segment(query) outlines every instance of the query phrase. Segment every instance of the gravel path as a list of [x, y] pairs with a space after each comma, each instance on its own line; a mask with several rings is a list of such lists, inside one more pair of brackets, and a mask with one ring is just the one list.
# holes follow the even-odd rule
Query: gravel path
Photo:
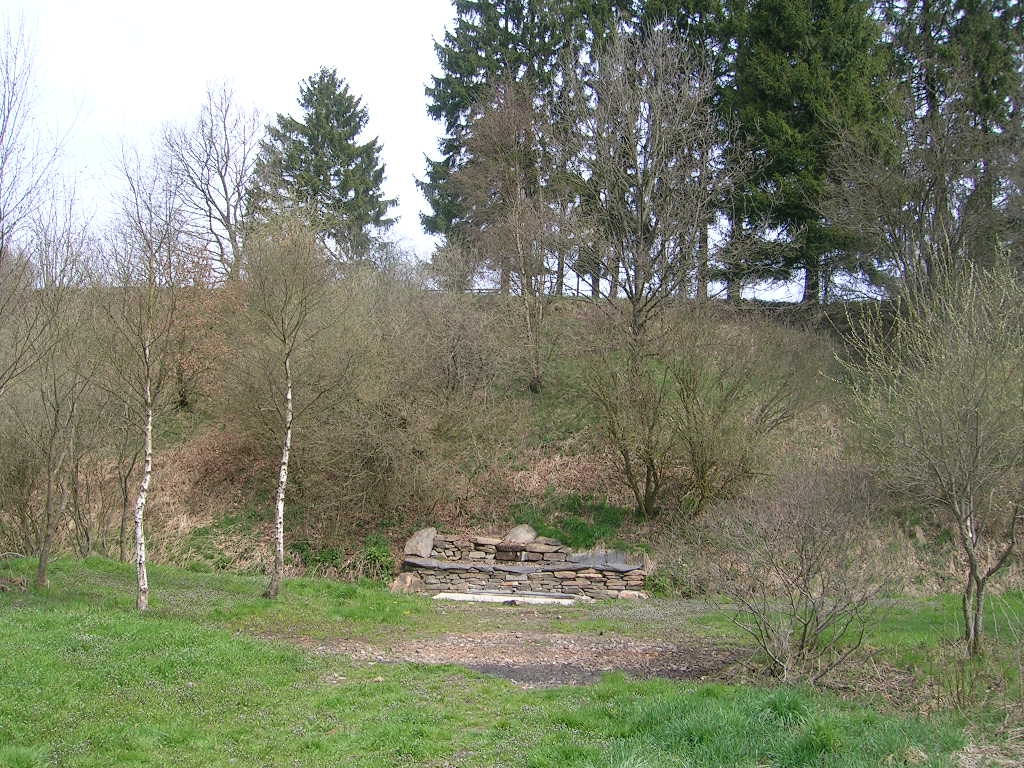
[[723, 649], [700, 641], [677, 643], [630, 638], [608, 634], [569, 634], [523, 631], [444, 635], [396, 642], [386, 649], [362, 641], [339, 639], [327, 641], [298, 639], [302, 646], [316, 653], [348, 655], [357, 662], [390, 663], [452, 664], [509, 679], [524, 687], [547, 687], [591, 684], [608, 671], [620, 671], [639, 678], [699, 679], [719, 675], [740, 656], [736, 649]]

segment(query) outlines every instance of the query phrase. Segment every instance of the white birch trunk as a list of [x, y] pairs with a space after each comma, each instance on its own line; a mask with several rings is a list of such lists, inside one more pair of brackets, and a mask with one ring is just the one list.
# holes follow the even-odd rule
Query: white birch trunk
[[153, 430], [153, 410], [150, 383], [147, 378], [145, 389], [144, 455], [143, 470], [134, 510], [137, 576], [138, 585], [137, 608], [140, 612], [148, 609], [148, 595], [149, 591], [144, 530], [144, 513], [152, 475], [153, 444], [152, 440]]
[[284, 514], [293, 418], [292, 382], [289, 356], [286, 355], [284, 364], [286, 377], [284, 437], [279, 469], [279, 477], [276, 494], [275, 519], [275, 559], [270, 581], [263, 596], [274, 599], [278, 594], [283, 576], [284, 562]]

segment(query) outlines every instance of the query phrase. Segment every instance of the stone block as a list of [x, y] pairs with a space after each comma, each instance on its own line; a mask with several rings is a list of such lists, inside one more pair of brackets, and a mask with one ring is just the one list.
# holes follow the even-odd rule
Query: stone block
[[539, 543], [535, 542], [527, 544], [525, 548], [527, 552], [538, 553], [549, 553], [558, 551], [558, 546], [549, 544]]
[[435, 528], [431, 527], [418, 530], [406, 541], [403, 552], [407, 556], [430, 557], [431, 553], [434, 548], [434, 542], [437, 532]]
[[476, 545], [486, 547], [488, 546], [493, 547], [500, 543], [502, 539], [498, 537], [479, 536], [471, 537], [471, 541]]
[[418, 574], [410, 572], [405, 572], [398, 574], [389, 587], [391, 592], [407, 594], [416, 592], [424, 587], [424, 583]]

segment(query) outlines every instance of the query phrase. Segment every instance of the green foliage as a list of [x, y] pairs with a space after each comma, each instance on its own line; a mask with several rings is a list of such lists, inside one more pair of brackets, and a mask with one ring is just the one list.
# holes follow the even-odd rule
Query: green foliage
[[343, 561], [343, 556], [337, 549], [330, 547], [321, 547], [307, 540], [292, 541], [287, 544], [287, 550], [297, 556], [305, 567], [313, 573], [325, 568], [339, 568]]
[[374, 534], [366, 538], [361, 553], [363, 564], [364, 576], [372, 582], [382, 583], [391, 578], [394, 567], [394, 559], [388, 542], [382, 535]]
[[766, 225], [784, 233], [784, 244], [773, 243], [760, 248], [750, 271], [790, 278], [798, 268], [806, 272], [804, 301], [819, 301], [832, 273], [843, 270], [855, 272], [870, 265], [859, 262], [854, 242], [820, 213], [826, 185], [835, 164], [836, 138], [842, 134], [876, 137], [876, 147], [884, 145], [887, 126], [884, 77], [887, 60], [880, 44], [881, 29], [871, 14], [871, 4], [862, 0], [754, 0], [738, 19], [733, 85], [725, 91], [724, 103], [738, 126], [735, 152], [749, 151], [754, 157], [755, 174], [738, 207], [751, 227]]
[[513, 505], [511, 509], [516, 523], [530, 524], [540, 535], [556, 539], [575, 549], [590, 549], [600, 542], [612, 546], [631, 547], [616, 538], [620, 528], [629, 515], [629, 511], [602, 500], [577, 494], [557, 495], [550, 490], [541, 504], [524, 503]]
[[325, 67], [300, 84], [299, 104], [303, 112], [301, 119], [279, 114], [274, 125], [268, 126], [268, 139], [263, 143], [257, 167], [253, 203], [257, 210], [265, 211], [286, 208], [299, 210], [338, 256], [362, 256], [371, 244], [374, 230], [386, 229], [392, 222], [385, 216], [396, 201], [383, 198], [381, 188], [385, 170], [380, 161], [380, 145], [376, 139], [360, 143], [359, 138], [368, 121], [368, 114], [360, 99], [352, 95], [347, 84], [334, 70]]

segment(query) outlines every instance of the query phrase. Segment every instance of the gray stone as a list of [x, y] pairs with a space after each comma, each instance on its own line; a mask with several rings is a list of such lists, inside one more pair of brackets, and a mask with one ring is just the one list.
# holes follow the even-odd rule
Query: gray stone
[[422, 529], [414, 533], [407, 541], [404, 548], [404, 554], [408, 556], [413, 556], [429, 558], [433, 549], [434, 541], [437, 532], [435, 528], [431, 527]]
[[641, 599], [648, 599], [648, 596], [645, 592], [632, 590], [623, 590], [617, 593], [617, 597], [621, 599], [632, 599], [636, 600]]
[[522, 550], [527, 545], [533, 542], [537, 537], [537, 533], [530, 525], [522, 524], [515, 527], [509, 531], [497, 546], [497, 550], [510, 551]]

